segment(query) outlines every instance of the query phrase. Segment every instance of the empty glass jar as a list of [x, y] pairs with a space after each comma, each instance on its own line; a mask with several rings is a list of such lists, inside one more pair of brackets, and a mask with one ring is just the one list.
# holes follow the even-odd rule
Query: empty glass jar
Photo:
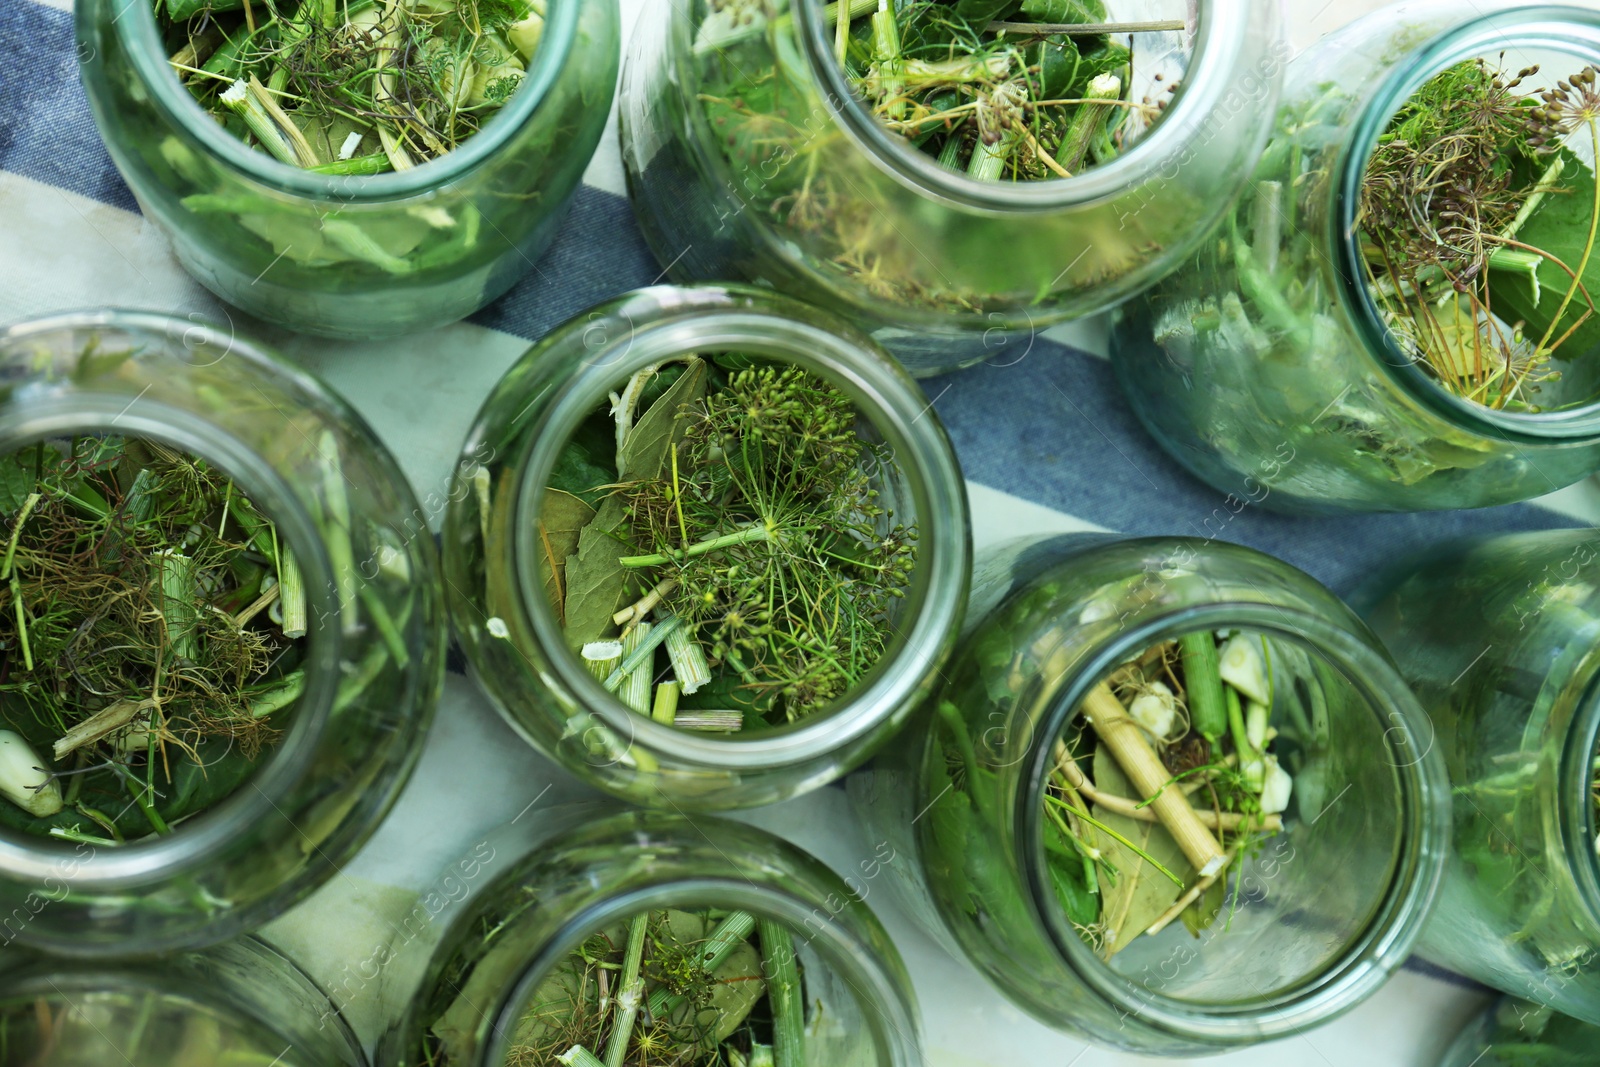
[[1244, 197], [1181, 271], [1116, 314], [1112, 364], [1138, 417], [1167, 451], [1205, 482], [1271, 509], [1312, 512], [1403, 511], [1480, 507], [1533, 498], [1571, 484], [1600, 467], [1600, 410], [1585, 359], [1566, 367], [1558, 403], [1541, 412], [1510, 411], [1465, 399], [1445, 390], [1395, 342], [1368, 290], [1359, 222], [1366, 165], [1392, 117], [1434, 74], [1479, 57], [1511, 71], [1539, 61], [1552, 73], [1600, 60], [1600, 14], [1573, 6], [1484, 13], [1502, 5], [1462, 5], [1440, 1], [1391, 5], [1323, 39], [1290, 62], [1274, 135], [1256, 170], [1251, 195]]
[[[1425, 751], [1427, 721], [1379, 645], [1347, 607], [1307, 576], [1270, 557], [1234, 545], [1186, 539], [1073, 535], [1005, 544], [980, 554], [969, 625], [931, 713], [850, 783], [853, 797], [875, 833], [913, 863], [896, 864], [888, 874], [912, 912], [948, 938], [1007, 997], [1045, 1024], [1146, 1054], [1197, 1055], [1296, 1033], [1349, 1009], [1374, 993], [1407, 956], [1438, 882], [1450, 805], [1438, 752]], [[1273, 756], [1293, 779], [1277, 832], [1231, 839], [1237, 866], [1224, 866], [1216, 913], [1190, 930], [1177, 887], [1148, 909], [1139, 897], [1167, 885], [1152, 869], [1121, 855], [1100, 880], [1094, 916], [1071, 917], [1059, 887], [1058, 856], [1082, 859], [1049, 837], [1046, 789], [1060, 767], [1063, 740], [1086, 698], [1115, 670], [1168, 640], [1221, 630], [1245, 634], [1267, 651]], [[1170, 791], [1192, 779], [1169, 766], [1159, 772]], [[1111, 781], [1097, 757], [1093, 771], [1103, 796]], [[1113, 859], [1103, 839], [1095, 863]], [[1195, 807], [1211, 809], [1202, 787]]]
[[[87, 817], [72, 840], [0, 830], [0, 938], [69, 954], [146, 953], [211, 944], [259, 925], [308, 895], [354, 855], [390, 808], [421, 752], [443, 677], [445, 627], [437, 587], [436, 551], [416, 501], [396, 463], [357, 414], [317, 381], [244, 338], [197, 322], [148, 313], [99, 310], [39, 319], [0, 331], [0, 458], [42, 441], [113, 436], [151, 441], [209, 461], [269, 518], [300, 564], [307, 605], [302, 688], [282, 735], [233, 793], [163, 832], [124, 844], [94, 843], [104, 832]], [[9, 649], [8, 681], [25, 677], [17, 649]], [[70, 775], [61, 786], [72, 812]]]
[[[1110, 162], [1058, 181], [983, 181], [943, 166], [882, 125], [853, 92], [835, 55], [831, 10], [819, 0], [726, 4], [696, 0], [654, 6], [635, 30], [621, 116], [631, 193], [647, 240], [675, 280], [735, 279], [765, 284], [831, 310], [869, 332], [919, 376], [980, 361], [1009, 341], [1066, 320], [1107, 310], [1176, 268], [1243, 187], [1266, 136], [1286, 54], [1275, 5], [1257, 0], [1190, 4], [1188, 31], [1140, 36], [1134, 100], [1181, 79], [1173, 105], [1137, 146]], [[1139, 21], [1173, 13], [1165, 3], [1138, 0], [1114, 5], [1117, 17]]]
[[101, 136], [144, 212], [166, 232], [183, 267], [219, 297], [265, 320], [305, 332], [344, 338], [384, 337], [432, 328], [466, 317], [508, 289], [551, 244], [605, 126], [613, 96], [620, 54], [617, 0], [549, 0], [543, 36], [519, 90], [483, 130], [446, 155], [408, 170], [371, 176], [323, 174], [283, 164], [228, 132], [202, 109], [171, 69], [150, 4], [92, 0], [75, 8], [82, 78]]
[[[753, 999], [772, 996], [781, 972], [787, 971], [799, 994], [785, 1062], [830, 1067], [912, 1067], [923, 1062], [911, 986], [895, 947], [871, 912], [834, 873], [806, 853], [762, 831], [737, 823], [591, 804], [556, 809], [491, 838], [492, 855], [504, 852], [510, 868], [475, 892], [434, 951], [416, 998], [380, 1042], [377, 1060], [387, 1067], [493, 1067], [536, 1060], [587, 1063], [569, 1052], [580, 1045], [599, 1058], [630, 1002], [631, 976], [643, 975], [622, 1047], [666, 1063], [702, 1036], [748, 1063], [762, 1062], [760, 1047], [738, 1047], [752, 1040], [773, 1054], [759, 1019], [745, 1026]], [[729, 929], [731, 952], [708, 964], [700, 924], [709, 915], [711, 924]], [[593, 964], [623, 950], [635, 921], [649, 933], [615, 971]], [[672, 988], [691, 989], [702, 966], [715, 976], [710, 988], [670, 998]], [[737, 1033], [720, 1033], [714, 1025], [737, 1016]]]
[[[826, 784], [862, 761], [898, 728], [932, 686], [955, 638], [970, 568], [970, 535], [964, 487], [955, 457], [927, 398], [901, 368], [865, 336], [823, 312], [759, 289], [708, 287], [643, 289], [580, 315], [534, 346], [497, 386], [469, 435], [444, 527], [447, 584], [455, 626], [477, 678], [508, 720], [537, 747], [582, 777], [633, 802], [705, 810], [766, 804]], [[901, 598], [890, 602], [883, 653], [839, 698], [795, 722], [719, 735], [664, 725], [619, 700], [570, 646], [547, 579], [554, 559], [567, 558], [545, 538], [559, 533], [550, 487], [571, 441], [596, 412], [617, 412], [636, 375], [692, 354], [728, 353], [810, 372], [842, 391], [854, 407], [854, 433], [878, 449], [866, 472], [877, 504], [893, 512], [874, 537], [894, 538], [893, 525], [915, 529], [916, 560]], [[593, 454], [609, 482], [617, 479], [612, 430], [606, 428]]]
[[1514, 996], [1554, 1007], [1558, 1011], [1600, 1026], [1600, 831], [1595, 810], [1600, 771], [1600, 685], [1596, 679], [1600, 613], [1600, 542], [1590, 530], [1503, 536], [1434, 550], [1375, 580], [1362, 594], [1363, 614], [1390, 649], [1431, 719], [1432, 745], [1446, 760], [1455, 799], [1453, 844], [1439, 901], [1418, 948], [1427, 958]]

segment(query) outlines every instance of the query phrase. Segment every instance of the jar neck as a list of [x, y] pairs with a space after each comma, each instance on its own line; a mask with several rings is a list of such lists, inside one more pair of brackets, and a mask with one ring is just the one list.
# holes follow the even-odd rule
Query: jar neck
[[[308, 773], [342, 680], [340, 614], [334, 565], [313, 517], [287, 480], [267, 458], [230, 433], [224, 425], [160, 399], [160, 379], [183, 373], [185, 365], [208, 366], [210, 357], [249, 364], [271, 363], [275, 374], [288, 374], [273, 358], [229, 331], [150, 313], [109, 311], [70, 313], [32, 321], [0, 331], [0, 382], [13, 381], [6, 368], [17, 361], [37, 375], [36, 354], [47, 350], [54, 358], [48, 378], [29, 388], [24, 402], [11, 389], [0, 393], [0, 456], [39, 441], [87, 433], [153, 439], [217, 465], [276, 524], [283, 543], [292, 547], [303, 574], [309, 619], [314, 619], [303, 664], [307, 679], [292, 728], [244, 786], [170, 835], [150, 838], [112, 848], [71, 849], [62, 843], [7, 834], [0, 837], [0, 878], [35, 884], [65, 881], [77, 892], [149, 884], [205, 867], [232, 845], [246, 829], [282, 818], [280, 805]], [[77, 355], [93, 345], [101, 370], [85, 371]], [[113, 356], [123, 350], [133, 372], [116, 371]], [[161, 358], [163, 353], [188, 353], [197, 364], [185, 364], [180, 357]], [[56, 945], [58, 951], [73, 952], [71, 945]]]
[[353, 204], [393, 201], [424, 194], [459, 181], [499, 152], [531, 119], [564, 70], [576, 41], [583, 0], [549, 0], [544, 30], [523, 81], [508, 103], [478, 132], [444, 155], [406, 170], [368, 176], [322, 174], [285, 164], [251, 147], [225, 129], [202, 108], [171, 70], [152, 6], [132, 0], [100, 0], [100, 14], [110, 21], [109, 33], [163, 116], [226, 168], [262, 186], [302, 197]]
[[[1022, 867], [1022, 881], [1063, 965], [1123, 1019], [1130, 1016], [1189, 1045], [1220, 1047], [1284, 1036], [1317, 1025], [1359, 1003], [1385, 981], [1410, 952], [1438, 884], [1442, 851], [1448, 838], [1448, 811], [1434, 800], [1445, 789], [1438, 754], [1431, 754], [1414, 696], [1391, 664], [1359, 635], [1311, 611], [1269, 604], [1221, 602], [1190, 607], [1137, 622], [1086, 652], [1060, 686], [1034, 738], [1023, 768], [1012, 823], [1019, 835], [1014, 852]], [[1056, 763], [1054, 740], [1063, 736], [1090, 689], [1122, 664], [1154, 646], [1190, 632], [1238, 629], [1299, 643], [1323, 658], [1354, 686], [1365, 707], [1384, 725], [1385, 760], [1392, 768], [1399, 840], [1388, 880], [1367, 924], [1320, 972], [1308, 974], [1267, 995], [1212, 1005], [1167, 995], [1157, 984], [1118, 973], [1098, 957], [1068, 921], [1056, 901], [1043, 842], [1044, 792]]]
[[1257, 77], [1259, 86], [1272, 82], [1265, 73], [1245, 71], [1241, 57], [1246, 53], [1256, 19], [1276, 19], [1276, 6], [1265, 8], [1238, 0], [1198, 0], [1189, 7], [1199, 12], [1182, 36], [1193, 45], [1190, 61], [1172, 105], [1131, 150], [1110, 162], [1068, 178], [1029, 182], [985, 182], [941, 165], [886, 128], [854, 90], [833, 51], [833, 31], [824, 18], [822, 0], [789, 0], [798, 46], [810, 78], [839, 126], [878, 166], [918, 194], [987, 214], [1012, 215], [1048, 212], [1097, 203], [1159, 179], [1169, 179], [1192, 156], [1195, 144], [1205, 139], [1225, 101], [1242, 90], [1238, 78]]
[[[1398, 111], [1437, 74], [1460, 63], [1522, 47], [1555, 49], [1600, 60], [1600, 14], [1573, 7], [1528, 6], [1479, 17], [1437, 34], [1380, 70], [1382, 81], [1351, 116], [1330, 187], [1327, 239], [1339, 306], [1378, 370], [1411, 400], [1462, 431], [1501, 440], [1556, 444], [1586, 442], [1600, 436], [1600, 398], [1580, 407], [1544, 412], [1512, 412], [1471, 402], [1444, 389], [1395, 340], [1369, 290], [1360, 226], [1363, 185], [1375, 148]], [[1459, 8], [1454, 4], [1422, 7], [1421, 17], [1446, 9], [1454, 19]], [[1374, 43], [1389, 47], [1405, 28], [1402, 22], [1386, 40]], [[1398, 20], [1405, 15], [1382, 11], [1368, 18]]]
[[[816, 761], [871, 733], [909, 709], [930, 669], [949, 651], [964, 608], [970, 559], [970, 535], [962, 480], [951, 449], [919, 386], [863, 335], [807, 306], [767, 292], [739, 287], [645, 288], [591, 314], [589, 321], [628, 323], [625, 337], [606, 337], [603, 327], [572, 336], [572, 352], [551, 352], [554, 377], [546, 379], [550, 399], [529, 436], [512, 516], [513, 571], [523, 630], [548, 652], [549, 668], [568, 692], [626, 742], [693, 765], [755, 771]], [[541, 500], [564, 447], [580, 426], [634, 373], [690, 353], [743, 352], [798, 365], [841, 387], [892, 453], [907, 498], [895, 507], [897, 522], [909, 512], [919, 524], [918, 559], [905, 599], [900, 632], [880, 663], [835, 710], [750, 738], [712, 738], [660, 724], [635, 712], [602, 687], [567, 650], [562, 628], [544, 590], [536, 531]]]

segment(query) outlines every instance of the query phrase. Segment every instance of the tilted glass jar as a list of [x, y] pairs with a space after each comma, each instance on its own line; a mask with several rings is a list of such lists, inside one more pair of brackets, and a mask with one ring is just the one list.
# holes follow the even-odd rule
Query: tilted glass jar
[[[1372, 636], [1336, 597], [1289, 565], [1243, 547], [1200, 540], [1073, 535], [1008, 543], [980, 554], [969, 625], [931, 713], [850, 782], [853, 798], [875, 834], [912, 861], [891, 867], [889, 883], [919, 920], [954, 945], [1012, 1001], [1046, 1024], [1150, 1055], [1198, 1055], [1295, 1033], [1349, 1009], [1374, 992], [1407, 956], [1437, 884], [1448, 827], [1448, 796], [1439, 755], [1418, 747], [1427, 727], [1420, 709]], [[1115, 668], [1159, 642], [1223, 628], [1256, 632], [1271, 640], [1273, 669], [1293, 672], [1293, 685], [1273, 684], [1272, 721], [1280, 725], [1278, 752], [1294, 781], [1283, 830], [1265, 837], [1230, 875], [1222, 915], [1193, 938], [1177, 922], [1156, 936], [1141, 936], [1103, 962], [1057, 903], [1042, 830], [1045, 784], [1056, 763], [1056, 744], [1090, 690]]]
[[1478, 507], [1528, 499], [1561, 488], [1600, 468], [1600, 403], [1534, 413], [1500, 410], [1468, 401], [1443, 389], [1396, 345], [1367, 289], [1357, 222], [1363, 178], [1374, 147], [1395, 113], [1436, 73], [1464, 60], [1509, 54], [1508, 67], [1557, 55], [1584, 63], [1600, 60], [1600, 13], [1575, 7], [1532, 7], [1483, 15], [1508, 3], [1476, 5], [1470, 15], [1450, 0], [1389, 6], [1321, 40], [1290, 63], [1274, 136], [1256, 171], [1253, 188], [1184, 269], [1117, 313], [1112, 342], [1114, 371], [1142, 423], [1177, 460], [1211, 485], [1274, 509], [1311, 512], [1408, 511]]
[[1521, 1067], [1526, 1064], [1544, 1067], [1584, 1067], [1593, 1062], [1600, 1045], [1600, 1028], [1554, 1012], [1550, 1008], [1506, 997], [1491, 1005], [1465, 1028], [1439, 1062], [1438, 1067]]
[[[380, 1041], [376, 1062], [387, 1067], [502, 1067], [543, 982], [593, 935], [644, 912], [721, 910], [742, 912], [781, 924], [792, 937], [806, 1005], [803, 1064], [825, 1067], [911, 1067], [923, 1063], [915, 1001], [900, 955], [872, 912], [841, 878], [804, 851], [759, 829], [724, 820], [620, 809], [614, 802], [562, 807], [491, 837], [486, 856], [507, 852], [511, 868], [475, 890], [432, 951], [416, 998]], [[419, 939], [406, 948], [413, 953], [431, 947]], [[769, 977], [770, 959], [752, 977]]]
[[[513, 726], [537, 747], [586, 780], [637, 803], [696, 809], [724, 809], [770, 803], [828, 783], [865, 759], [900, 726], [933, 684], [953, 642], [965, 602], [971, 549], [965, 490], [954, 454], [925, 395], [871, 339], [821, 311], [760, 289], [709, 287], [643, 289], [576, 317], [533, 347], [496, 387], [468, 437], [444, 526], [446, 585], [457, 633], [479, 681]], [[665, 726], [635, 712], [602, 687], [567, 644], [544, 584], [542, 552], [536, 533], [543, 495], [564, 448], [581, 422], [639, 371], [679, 355], [741, 352], [799, 366], [830, 380], [857, 405], [857, 432], [887, 447], [894, 463], [878, 463], [873, 485], [897, 522], [916, 526], [917, 560], [910, 583], [890, 620], [895, 633], [877, 666], [841, 701], [795, 724], [749, 736], [716, 737]]]
[[24, 960], [11, 960], [0, 978], [0, 1044], [7, 1062], [42, 1067], [80, 1067], [87, 1064], [123, 1063], [131, 1067], [210, 1067], [221, 1064], [277, 1064], [283, 1067], [364, 1067], [367, 1061], [356, 1039], [323, 992], [290, 960], [255, 938], [243, 938], [205, 950], [146, 961], [74, 961], [32, 953]]
[[[982, 360], [1009, 338], [1108, 309], [1177, 267], [1241, 189], [1264, 141], [1286, 57], [1276, 5], [1258, 0], [1198, 0], [1198, 37], [1167, 34], [1166, 59], [1136, 61], [1144, 77], [1183, 78], [1183, 87], [1162, 120], [1126, 155], [1066, 180], [984, 182], [942, 166], [884, 128], [853, 93], [835, 59], [822, 0], [763, 0], [738, 8], [750, 18], [722, 37], [708, 29], [709, 0], [657, 5], [635, 30], [621, 113], [625, 159], [638, 218], [652, 248], [675, 280], [735, 279], [763, 283], [829, 309], [870, 332], [916, 374], [930, 374]], [[1117, 4], [1119, 18], [1154, 18], [1167, 10], [1151, 0]], [[713, 119], [703, 102], [712, 97], [734, 101]]]
[[613, 100], [619, 57], [619, 17], [616, 0], [550, 0], [544, 33], [522, 86], [483, 130], [446, 155], [406, 171], [370, 176], [328, 175], [292, 167], [246, 145], [207, 114], [171, 71], [150, 4], [87, 0], [74, 9], [83, 82], [102, 137], [146, 216], [162, 226], [184, 268], [222, 299], [262, 319], [301, 331], [342, 338], [387, 337], [443, 325], [467, 316], [507, 290], [550, 245], [601, 135]]
[[0, 331], [0, 457], [40, 441], [72, 435], [111, 435], [148, 439], [205, 459], [227, 474], [275, 525], [301, 564], [308, 606], [305, 685], [284, 736], [236, 792], [166, 833], [110, 848], [0, 831], [0, 944], [19, 942], [69, 954], [151, 953], [214, 943], [258, 926], [308, 895], [353, 856], [389, 810], [420, 753], [443, 679], [445, 629], [437, 586], [437, 553], [418, 504], [398, 467], [361, 418], [319, 382], [241, 336], [194, 321], [141, 312], [92, 311], [38, 319]]
[[1600, 864], [1594, 795], [1600, 734], [1600, 539], [1588, 530], [1506, 536], [1438, 549], [1374, 580], [1357, 601], [1370, 625], [1385, 639], [1431, 719], [1434, 746], [1445, 758], [1455, 797], [1453, 845], [1437, 907], [1418, 947], [1427, 958], [1498, 989], [1600, 1026]]

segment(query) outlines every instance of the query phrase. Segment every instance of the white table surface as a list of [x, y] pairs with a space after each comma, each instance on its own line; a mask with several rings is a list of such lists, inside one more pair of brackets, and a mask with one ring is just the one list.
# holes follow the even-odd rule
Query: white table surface
[[[391, 815], [364, 851], [309, 901], [270, 925], [264, 933], [331, 989], [358, 1033], [372, 1038], [396, 998], [407, 995], [408, 976], [395, 966], [368, 981], [360, 964], [390, 940], [392, 926], [453, 862], [496, 826], [585, 792], [573, 779], [532, 751], [511, 732], [467, 681], [452, 675], [419, 769]], [[0, 321], [86, 304], [138, 306], [222, 317], [226, 312], [180, 270], [161, 234], [138, 216], [7, 172], [0, 172], [0, 248], [26, 252], [0, 256]], [[437, 334], [351, 347], [282, 335], [273, 338], [282, 351], [320, 373], [358, 407], [393, 449], [421, 498], [444, 488], [455, 454], [481, 399], [527, 344], [519, 339], [476, 326], [449, 327], [449, 359], [441, 358]], [[927, 1062], [935, 1067], [1096, 1067], [1166, 1062], [1099, 1048], [1043, 1027], [1007, 1003], [963, 963], [950, 957], [878, 895], [869, 898], [901, 948], [922, 1007]], [[1231, 1067], [1297, 1064], [1373, 1067], [1432, 1067], [1460, 1027], [1487, 1001], [1482, 993], [1406, 971], [1357, 1010], [1318, 1030], [1206, 1061]], [[840, 790], [828, 789], [806, 798], [740, 816], [790, 838], [842, 871], [870, 854]], [[1085, 528], [1078, 520], [978, 485], [970, 486], [978, 543], [1026, 532]], [[1297, 47], [1380, 4], [1376, 0], [1285, 0]], [[585, 180], [588, 184], [620, 194], [624, 187], [613, 124]], [[1600, 516], [1600, 493], [1588, 482], [1541, 503], [1589, 522]], [[1092, 321], [1061, 329], [1053, 336], [1103, 356], [1104, 324]], [[625, 28], [633, 25], [655, 0], [622, 0]], [[435, 922], [436, 930], [453, 915], [448, 907]], [[42, 0], [66, 8], [71, 0]]]

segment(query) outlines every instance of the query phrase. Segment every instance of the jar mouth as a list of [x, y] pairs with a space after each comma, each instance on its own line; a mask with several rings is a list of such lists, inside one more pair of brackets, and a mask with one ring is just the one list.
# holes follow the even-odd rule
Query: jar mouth
[[913, 1019], [895, 1018], [882, 1007], [896, 1003], [899, 995], [884, 973], [860, 962], [871, 955], [868, 946], [852, 937], [834, 920], [821, 920], [816, 908], [780, 891], [735, 879], [710, 877], [675, 880], [645, 886], [596, 902], [573, 916], [532, 956], [516, 981], [508, 984], [497, 1005], [488, 1013], [492, 1018], [491, 1039], [483, 1045], [476, 1062], [479, 1067], [498, 1067], [507, 1062], [519, 1021], [544, 982], [595, 932], [617, 925], [642, 913], [665, 909], [696, 911], [712, 908], [741, 911], [782, 924], [793, 934], [797, 950], [813, 948], [823, 964], [841, 978], [856, 1000], [871, 1032], [878, 1064], [899, 1065], [901, 1059], [894, 1051], [897, 1047], [916, 1048]]
[[830, 112], [852, 139], [881, 169], [921, 195], [995, 215], [1026, 215], [1100, 203], [1160, 177], [1170, 178], [1196, 138], [1202, 136], [1225, 99], [1238, 88], [1229, 80], [1251, 30], [1249, 5], [1199, 0], [1199, 16], [1181, 36], [1192, 42], [1183, 81], [1166, 112], [1128, 151], [1109, 162], [1068, 177], [1039, 181], [983, 181], [942, 166], [884, 127], [850, 86], [844, 70], [832, 54], [831, 34], [822, 15], [823, 0], [790, 0], [799, 38], [811, 75], [822, 88]]
[[[110, 892], [150, 884], [202, 867], [228, 851], [243, 828], [282, 818], [282, 804], [309, 772], [332, 709], [340, 678], [341, 637], [336, 626], [315, 626], [308, 635], [304, 662], [306, 685], [287, 733], [237, 790], [168, 833], [100, 849], [0, 830], [0, 877], [32, 883], [67, 882], [76, 893]], [[61, 400], [45, 394], [21, 397], [23, 412], [13, 416], [0, 407], [0, 456], [52, 436], [100, 433], [153, 440], [206, 459], [225, 471], [277, 526], [302, 567], [309, 618], [338, 619], [333, 566], [311, 518], [285, 479], [224, 427], [162, 402], [117, 394], [78, 394]], [[167, 337], [172, 345], [271, 366], [274, 375], [298, 374], [232, 334], [208, 325], [142, 312], [94, 311], [59, 314], [0, 330], [0, 350], [56, 333], [100, 330], [135, 341], [141, 335]], [[19, 417], [27, 421], [25, 434], [9, 430], [4, 424]]]
[[1457, 64], [1522, 46], [1575, 55], [1590, 63], [1600, 62], [1600, 14], [1575, 7], [1529, 6], [1470, 20], [1419, 45], [1378, 84], [1358, 113], [1335, 179], [1335, 203], [1329, 219], [1333, 270], [1340, 306], [1379, 367], [1399, 388], [1435, 414], [1472, 432], [1509, 440], [1589, 439], [1600, 435], [1600, 393], [1588, 402], [1558, 410], [1526, 412], [1495, 409], [1450, 393], [1404, 352], [1384, 323], [1366, 281], [1359, 224], [1360, 203], [1365, 175], [1378, 141], [1400, 109], [1435, 75]]
[[[626, 742], [700, 766], [754, 770], [813, 761], [873, 732], [909, 705], [958, 624], [965, 597], [964, 552], [947, 547], [936, 531], [950, 523], [964, 523], [966, 511], [958, 475], [945, 473], [923, 459], [931, 451], [949, 451], [946, 441], [920, 390], [888, 359], [872, 350], [867, 339], [844, 336], [798, 320], [747, 309], [710, 309], [631, 328], [624, 339], [604, 339], [551, 403], [548, 428], [527, 444], [512, 512], [514, 565], [519, 605], [561, 686]], [[563, 630], [543, 589], [535, 533], [541, 500], [562, 451], [582, 421], [606, 402], [608, 395], [636, 371], [688, 353], [743, 352], [811, 371], [839, 388], [854, 402], [860, 418], [879, 432], [901, 472], [919, 530], [919, 551], [893, 640], [873, 670], [842, 699], [796, 723], [760, 731], [755, 737], [714, 737], [664, 725], [629, 708], [594, 678], [568, 647]], [[637, 295], [656, 295], [665, 308], [684, 303], [684, 290], [646, 290]]]
[[[1140, 1017], [1145, 1023], [1192, 1040], [1222, 1046], [1283, 1036], [1311, 1027], [1354, 1006], [1379, 987], [1403, 963], [1417, 937], [1442, 874], [1443, 851], [1449, 836], [1448, 786], [1424, 716], [1397, 670], [1358, 636], [1307, 612], [1256, 603], [1222, 602], [1179, 610], [1155, 617], [1102, 643], [1075, 671], [1075, 681], [1056, 696], [1030, 748], [1014, 817], [1025, 842], [1019, 855], [1026, 892], [1063, 962], [1088, 986], [1124, 1013]], [[1160, 988], [1179, 975], [1197, 950], [1176, 963], [1175, 973], [1139, 979], [1100, 959], [1068, 921], [1056, 901], [1045, 857], [1042, 789], [1054, 762], [1053, 748], [1091, 688], [1118, 666], [1154, 645], [1190, 632], [1237, 628], [1303, 647], [1338, 672], [1376, 719], [1396, 786], [1395, 847], [1382, 893], [1368, 901], [1365, 923], [1350, 941], [1307, 974], [1290, 977], [1258, 996], [1212, 1001], [1182, 998]], [[1339, 803], [1341, 793], [1320, 809], [1314, 823]]]
[[310, 198], [355, 203], [387, 201], [427, 193], [446, 185], [492, 157], [517, 131], [524, 127], [552, 90], [575, 40], [583, 0], [549, 0], [543, 35], [523, 81], [509, 101], [481, 129], [446, 154], [406, 170], [375, 175], [327, 175], [292, 166], [248, 146], [212, 119], [170, 69], [152, 6], [132, 0], [124, 0], [112, 26], [130, 62], [158, 107], [174, 122], [228, 166], [258, 183]]

